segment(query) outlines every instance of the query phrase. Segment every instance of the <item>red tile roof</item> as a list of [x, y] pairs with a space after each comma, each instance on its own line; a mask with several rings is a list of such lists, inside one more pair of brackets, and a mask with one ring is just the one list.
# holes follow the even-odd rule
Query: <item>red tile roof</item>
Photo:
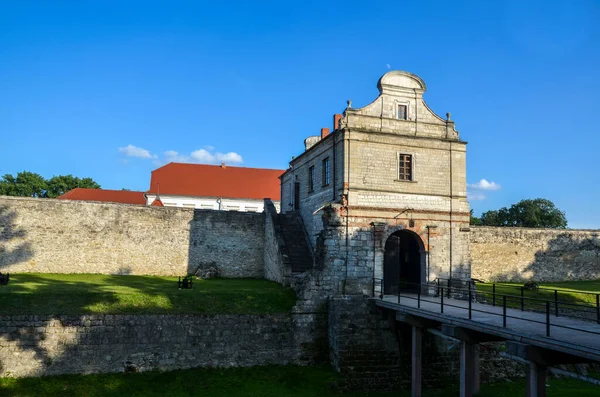
[[81, 188], [75, 188], [57, 198], [59, 199], [93, 201], [120, 203], [146, 205], [146, 199], [143, 192], [134, 191], [112, 190]]
[[257, 199], [270, 198], [276, 201], [280, 200], [280, 182], [279, 177], [285, 170], [264, 169], [239, 167], [178, 163], [170, 163], [164, 166], [152, 171], [151, 181], [149, 193], [159, 193], [163, 195], [177, 195], [203, 197], [217, 197]]
[[164, 204], [163, 204], [161, 199], [157, 196], [153, 201], [150, 206], [155, 207], [164, 207]]

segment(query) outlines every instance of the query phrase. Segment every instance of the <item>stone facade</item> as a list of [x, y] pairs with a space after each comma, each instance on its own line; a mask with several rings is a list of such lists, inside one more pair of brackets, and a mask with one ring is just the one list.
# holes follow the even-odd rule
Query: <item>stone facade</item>
[[587, 280], [600, 278], [600, 230], [566, 230], [490, 227], [472, 227], [470, 232], [471, 242], [472, 277], [487, 281], [521, 281], [532, 280], [540, 282], [575, 280]]
[[82, 273], [161, 275], [184, 275], [201, 267], [216, 266], [223, 277], [264, 277], [264, 214], [172, 208], [160, 208], [108, 203], [26, 198], [0, 197], [0, 272]]
[[277, 220], [277, 212], [274, 203], [268, 199], [264, 199], [265, 214], [264, 231], [265, 240], [264, 245], [264, 278], [277, 282], [283, 285], [289, 285], [289, 279], [291, 275], [291, 265], [284, 254], [285, 250], [285, 243], [281, 234], [280, 226]]
[[[394, 331], [389, 322], [384, 319], [374, 306], [361, 296], [334, 297], [329, 304], [329, 335], [330, 357], [331, 364], [342, 376], [343, 388], [354, 390], [392, 390], [397, 388], [406, 377], [402, 372], [400, 346]], [[408, 366], [404, 362], [404, 370]]]
[[49, 316], [0, 316], [0, 377], [7, 376], [19, 377], [30, 376], [159, 370], [169, 370], [198, 367], [223, 367], [277, 364], [282, 365], [307, 363], [303, 341], [311, 335], [302, 335], [304, 329], [297, 326], [292, 315], [219, 315], [213, 316], [191, 315], [123, 315]]
[[[469, 236], [469, 205], [466, 199], [466, 143], [460, 140], [453, 121], [440, 118], [429, 109], [423, 100], [425, 84], [419, 77], [406, 72], [394, 71], [385, 74], [378, 83], [380, 97], [361, 109], [353, 109], [350, 102], [342, 117], [336, 117], [333, 133], [324, 136], [291, 162], [290, 167], [282, 177], [282, 212], [298, 210], [302, 216], [315, 250], [322, 258], [323, 270], [318, 276], [332, 285], [325, 288], [334, 293], [379, 293], [379, 283], [372, 280], [385, 278], [386, 243], [391, 236], [407, 230], [403, 235], [416, 241], [415, 255], [418, 282], [429, 282], [438, 277], [470, 279]], [[325, 157], [329, 159], [331, 183], [323, 187], [322, 178]], [[411, 166], [406, 175], [401, 175], [401, 155], [410, 157]]]

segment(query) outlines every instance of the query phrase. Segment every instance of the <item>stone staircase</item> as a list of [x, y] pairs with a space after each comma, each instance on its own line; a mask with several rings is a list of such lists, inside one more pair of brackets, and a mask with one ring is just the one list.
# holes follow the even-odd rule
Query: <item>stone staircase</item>
[[302, 219], [299, 214], [293, 212], [278, 215], [281, 228], [281, 233], [285, 242], [286, 253], [288, 256], [292, 269], [292, 273], [298, 273], [307, 271], [313, 269], [313, 259], [310, 248], [307, 242]]

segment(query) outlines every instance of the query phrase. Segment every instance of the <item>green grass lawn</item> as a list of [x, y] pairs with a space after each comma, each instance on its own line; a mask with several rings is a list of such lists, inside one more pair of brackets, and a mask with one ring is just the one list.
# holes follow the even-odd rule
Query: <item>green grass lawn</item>
[[[0, 378], [0, 394], [4, 397], [50, 397], [55, 396], [84, 397], [115, 397], [119, 396], [138, 397], [156, 397], [160, 396], [179, 397], [189, 396], [220, 397], [330, 397], [342, 395], [346, 397], [368, 396], [375, 397], [409, 397], [411, 392], [405, 390], [388, 393], [349, 393], [337, 394], [335, 385], [339, 377], [330, 367], [269, 366], [265, 367], [218, 369], [196, 369], [166, 372], [150, 372], [138, 374], [108, 374], [80, 376], [76, 375], [18, 379], [8, 378]], [[600, 396], [600, 387], [578, 381], [549, 379], [548, 397], [564, 397], [576, 395], [590, 397]], [[480, 397], [500, 397], [525, 394], [525, 380], [517, 382], [482, 386]], [[423, 396], [440, 397], [453, 397], [459, 394], [455, 386], [444, 390], [424, 391]]]
[[195, 280], [193, 290], [178, 290], [175, 277], [98, 275], [94, 274], [12, 274], [8, 285], [0, 287], [0, 301], [2, 315], [35, 314], [45, 315], [50, 314], [123, 314], [127, 313], [142, 314], [182, 314], [189, 313], [212, 314], [253, 314], [289, 312], [295, 303], [295, 293], [290, 289], [270, 281], [258, 279], [223, 279]]
[[[541, 289], [536, 291], [528, 290], [524, 290], [524, 297], [545, 300], [554, 303], [554, 289], [558, 290], [558, 298], [559, 302], [566, 302], [596, 306], [596, 298], [595, 294], [600, 294], [600, 280], [590, 280], [588, 281], [574, 281], [541, 283], [537, 283]], [[502, 305], [502, 300], [501, 295], [512, 295], [520, 298], [520, 288], [525, 283], [500, 283], [496, 285], [496, 304]], [[486, 300], [491, 303], [492, 301], [492, 283], [477, 283], [477, 291], [486, 293]], [[545, 304], [544, 302], [529, 301], [525, 299], [525, 308], [537, 308], [541, 310]], [[520, 306], [520, 299], [516, 298], [507, 298], [507, 306], [514, 307]]]

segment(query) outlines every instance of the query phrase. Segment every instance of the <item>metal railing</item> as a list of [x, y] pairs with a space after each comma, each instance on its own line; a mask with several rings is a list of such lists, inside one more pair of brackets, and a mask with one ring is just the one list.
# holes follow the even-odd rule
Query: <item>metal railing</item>
[[[476, 284], [470, 281], [454, 280], [447, 284], [443, 279], [439, 279], [433, 284], [420, 284], [404, 282], [398, 284], [397, 295], [393, 293], [387, 294], [397, 299], [397, 303], [401, 304], [403, 299], [417, 300], [417, 308], [421, 308], [423, 303], [433, 303], [439, 305], [440, 314], [444, 314], [444, 309], [450, 307], [468, 311], [468, 318], [472, 321], [474, 313], [484, 313], [489, 315], [502, 316], [502, 326], [506, 329], [508, 320], [512, 319], [540, 324], [545, 326], [545, 333], [547, 337], [551, 337], [551, 328], [561, 328], [574, 330], [591, 334], [600, 335], [600, 327], [596, 330], [592, 330], [572, 327], [551, 322], [551, 316], [556, 314], [558, 305], [565, 305], [587, 309], [594, 309], [596, 322], [600, 325], [600, 305], [595, 306], [561, 301], [557, 299], [553, 300], [527, 297], [522, 293], [515, 295], [500, 293], [494, 286], [492, 292], [479, 291], [475, 288]], [[509, 315], [508, 309], [514, 309], [524, 311], [531, 311], [545, 314], [545, 321]], [[379, 278], [373, 278], [373, 296], [384, 300], [384, 280]], [[486, 310], [473, 307], [473, 302], [491, 306], [496, 307], [502, 305], [502, 314], [498, 313], [494, 310]], [[452, 303], [452, 299], [467, 301], [468, 305], [457, 305]], [[573, 317], [564, 314], [563, 317]], [[434, 300], [429, 297], [440, 298]]]
[[[497, 298], [503, 295], [514, 296], [509, 292], [514, 291], [519, 297], [517, 306], [522, 311], [535, 311], [540, 312], [545, 310], [545, 308], [536, 307], [535, 303], [531, 306], [527, 308], [527, 304], [533, 302], [531, 298], [543, 301], [548, 301], [552, 302], [554, 316], [559, 317], [560, 316], [578, 318], [589, 320], [594, 320], [600, 325], [600, 292], [592, 292], [569, 289], [561, 289], [536, 286], [532, 288], [526, 284], [521, 286], [505, 283], [487, 283], [474, 280], [464, 281], [461, 280], [462, 283], [468, 284], [470, 288], [476, 289], [478, 294], [482, 296], [482, 289], [491, 291], [491, 300], [492, 306], [496, 306], [500, 302]], [[446, 284], [449, 288], [455, 280], [439, 278], [435, 280], [437, 284]], [[526, 297], [526, 295], [534, 295], [534, 297]], [[577, 297], [582, 301], [584, 302], [577, 302]]]

